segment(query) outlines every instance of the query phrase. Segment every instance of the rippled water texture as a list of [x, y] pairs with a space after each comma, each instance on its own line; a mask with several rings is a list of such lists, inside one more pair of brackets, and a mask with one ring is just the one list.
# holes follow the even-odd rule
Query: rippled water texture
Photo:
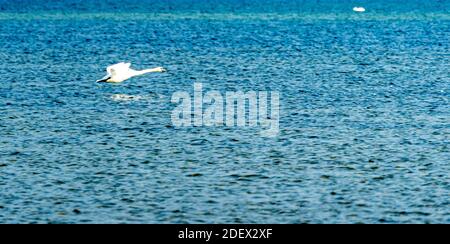
[[[356, 223], [450, 223], [449, 148], [450, 121], [449, 102], [450, 24], [449, 1], [289, 1], [185, 0], [163, 1], [24, 1], [0, 0], [0, 136], [0, 222], [5, 223]], [[210, 127], [175, 128], [169, 118], [176, 105], [169, 102], [175, 91], [193, 91], [193, 82], [203, 82], [204, 90], [233, 91], [279, 91], [281, 104], [280, 135], [274, 138], [261, 138], [260, 128]], [[170, 72], [137, 77], [120, 84], [96, 84], [95, 80], [103, 77], [106, 65], [128, 60], [138, 69], [164, 65]], [[366, 13], [355, 13], [351, 10], [356, 4], [367, 8]]]

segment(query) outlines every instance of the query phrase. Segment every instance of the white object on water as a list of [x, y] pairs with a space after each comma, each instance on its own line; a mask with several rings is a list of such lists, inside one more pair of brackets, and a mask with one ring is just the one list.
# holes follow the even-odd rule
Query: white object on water
[[132, 63], [128, 63], [120, 62], [122, 63], [115, 64], [107, 67], [107, 75], [101, 79], [96, 81], [99, 82], [103, 82], [118, 83], [133, 77], [135, 76], [142, 75], [147, 73], [156, 72], [163, 72], [167, 71], [164, 68], [160, 67], [138, 71], [130, 68], [131, 64]]
[[354, 6], [353, 11], [358, 12], [365, 12], [365, 8], [363, 7], [355, 7]]

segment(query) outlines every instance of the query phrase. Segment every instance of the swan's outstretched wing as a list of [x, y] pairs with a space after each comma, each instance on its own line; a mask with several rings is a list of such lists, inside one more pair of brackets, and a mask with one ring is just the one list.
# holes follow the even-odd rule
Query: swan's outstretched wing
[[131, 63], [127, 63], [121, 62], [122, 63], [115, 64], [107, 67], [107, 71], [108, 75], [113, 76], [117, 76], [115, 75], [122, 74], [128, 72], [129, 69], [131, 65]]
[[131, 65], [131, 63], [127, 63], [121, 62], [122, 63], [115, 64], [107, 67], [106, 72], [107, 70], [107, 75], [102, 78], [102, 79], [96, 81], [99, 82], [104, 82], [111, 78], [115, 76], [120, 76], [121, 74], [125, 74], [128, 72], [129, 68]]

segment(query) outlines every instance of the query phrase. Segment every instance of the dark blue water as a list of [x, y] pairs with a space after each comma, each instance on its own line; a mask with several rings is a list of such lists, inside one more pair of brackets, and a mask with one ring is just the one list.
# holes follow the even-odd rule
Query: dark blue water
[[[0, 223], [385, 223], [450, 223], [449, 137], [450, 133], [450, 1], [320, 1], [192, 0], [62, 1], [0, 0], [0, 127]], [[260, 128], [210, 127], [177, 128], [172, 126], [171, 113], [176, 106], [169, 101], [175, 91], [193, 92], [193, 82], [202, 82], [205, 90], [232, 91], [280, 91], [280, 134], [274, 138], [260, 137]], [[128, 60], [137, 69], [164, 65], [170, 72], [138, 77], [116, 85], [94, 83], [103, 76], [106, 65]], [[368, 9], [364, 14], [353, 13], [352, 8], [359, 5]]]

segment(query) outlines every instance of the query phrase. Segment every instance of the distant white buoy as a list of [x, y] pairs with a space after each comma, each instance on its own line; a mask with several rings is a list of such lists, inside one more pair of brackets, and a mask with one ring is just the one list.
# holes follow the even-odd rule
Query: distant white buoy
[[365, 12], [365, 8], [363, 7], [354, 7], [353, 10], [355, 12]]

